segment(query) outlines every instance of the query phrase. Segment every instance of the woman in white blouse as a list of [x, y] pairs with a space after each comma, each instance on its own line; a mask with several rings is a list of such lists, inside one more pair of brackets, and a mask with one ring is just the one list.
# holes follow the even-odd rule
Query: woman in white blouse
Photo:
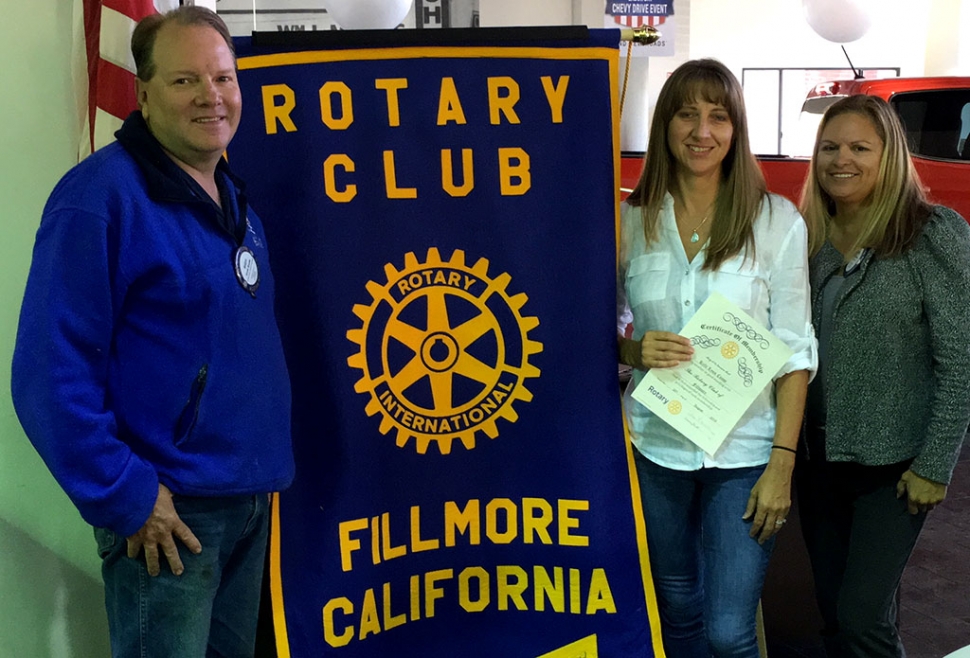
[[[774, 536], [783, 527], [790, 505], [790, 486], [808, 382], [818, 362], [810, 315], [806, 226], [793, 204], [768, 193], [757, 162], [750, 151], [741, 87], [729, 70], [714, 59], [685, 62], [668, 78], [657, 101], [642, 176], [622, 208], [618, 296], [620, 360], [635, 369], [625, 400], [646, 523], [652, 575], [658, 598], [666, 653], [677, 658], [757, 657], [756, 612]], [[788, 345], [795, 352], [736, 425], [714, 455], [706, 453], [629, 396], [648, 368], [671, 367], [690, 359], [694, 351], [689, 340], [676, 334], [714, 291], [726, 296]], [[623, 329], [632, 321], [632, 339], [624, 338]]]

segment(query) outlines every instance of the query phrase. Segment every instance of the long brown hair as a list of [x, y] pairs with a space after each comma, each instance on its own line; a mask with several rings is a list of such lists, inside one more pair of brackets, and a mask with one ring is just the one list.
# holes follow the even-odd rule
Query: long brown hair
[[885, 101], [875, 96], [855, 95], [839, 100], [827, 109], [820, 123], [809, 171], [802, 194], [801, 211], [808, 225], [810, 254], [816, 254], [828, 237], [829, 226], [835, 213], [834, 200], [821, 188], [816, 171], [818, 150], [823, 131], [832, 119], [845, 113], [855, 113], [867, 119], [883, 142], [882, 157], [875, 186], [862, 211], [865, 215], [863, 229], [848, 253], [853, 254], [863, 247], [871, 247], [878, 256], [894, 256], [903, 253], [915, 243], [932, 211], [912, 162], [904, 130], [897, 115]]
[[725, 261], [748, 247], [752, 255], [754, 248], [753, 226], [766, 196], [766, 185], [760, 168], [750, 149], [745, 107], [740, 83], [727, 67], [715, 59], [690, 60], [678, 67], [666, 81], [659, 95], [652, 121], [643, 168], [639, 181], [627, 199], [630, 204], [641, 208], [645, 236], [648, 244], [657, 239], [660, 211], [665, 195], [675, 184], [676, 163], [667, 143], [667, 128], [675, 114], [686, 104], [700, 100], [725, 106], [733, 127], [732, 143], [722, 163], [722, 178], [716, 198], [710, 237], [703, 269], [715, 270]]

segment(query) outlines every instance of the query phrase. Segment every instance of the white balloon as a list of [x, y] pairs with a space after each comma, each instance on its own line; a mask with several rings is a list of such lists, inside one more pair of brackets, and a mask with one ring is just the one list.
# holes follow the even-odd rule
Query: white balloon
[[336, 23], [343, 29], [389, 29], [397, 27], [405, 17], [414, 0], [325, 0], [324, 4], [326, 9]]
[[854, 41], [865, 35], [870, 28], [876, 7], [876, 0], [802, 0], [805, 17], [809, 25], [823, 38], [838, 43], [846, 43]]

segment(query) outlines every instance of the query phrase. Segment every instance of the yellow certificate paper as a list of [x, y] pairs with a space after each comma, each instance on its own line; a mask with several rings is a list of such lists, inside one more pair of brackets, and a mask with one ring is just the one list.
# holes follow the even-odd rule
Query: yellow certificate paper
[[675, 367], [650, 369], [633, 391], [631, 396], [710, 455], [714, 455], [745, 412], [792, 355], [792, 349], [719, 293], [713, 293], [679, 333], [690, 339], [695, 350], [692, 359]]

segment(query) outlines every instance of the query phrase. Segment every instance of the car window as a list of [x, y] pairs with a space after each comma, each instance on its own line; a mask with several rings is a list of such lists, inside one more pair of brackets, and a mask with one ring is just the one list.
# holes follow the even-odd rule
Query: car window
[[970, 146], [967, 141], [970, 130], [970, 88], [898, 93], [889, 101], [901, 118], [905, 128], [910, 148], [914, 155], [953, 160], [970, 160]]

